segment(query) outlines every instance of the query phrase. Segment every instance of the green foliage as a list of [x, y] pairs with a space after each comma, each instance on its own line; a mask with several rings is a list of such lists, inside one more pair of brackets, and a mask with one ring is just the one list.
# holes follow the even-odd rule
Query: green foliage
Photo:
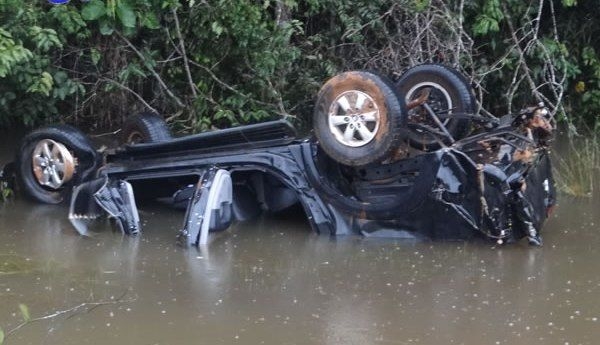
[[[343, 70], [354, 69], [378, 70], [388, 74], [397, 73], [410, 65], [445, 57], [443, 53], [454, 54], [454, 36], [460, 23], [465, 31], [459, 39], [475, 47], [468, 57], [464, 51], [443, 62], [459, 64], [474, 75], [487, 73], [499, 61], [501, 67], [482, 81], [484, 100], [492, 112], [503, 114], [509, 99], [507, 88], [522, 68], [507, 23], [513, 23], [520, 34], [537, 35], [536, 45], [521, 41], [532, 78], [539, 84], [550, 73], [546, 62], [551, 59], [566, 76], [567, 110], [575, 109], [575, 120], [590, 123], [600, 111], [600, 49], [600, 26], [592, 15], [597, 10], [593, 4], [569, 0], [556, 1], [552, 12], [547, 1], [495, 0], [467, 1], [459, 19], [457, 9], [461, 1], [415, 0], [223, 0], [209, 1], [187, 0], [94, 0], [53, 7], [42, 1], [0, 0], [0, 124], [18, 122], [30, 125], [50, 121], [81, 121], [102, 125], [117, 125], [124, 116], [148, 106], [165, 113], [177, 127], [197, 131], [292, 115], [302, 124], [310, 118], [315, 93], [326, 79]], [[531, 88], [523, 81], [512, 89], [516, 104], [531, 103]], [[556, 15], [560, 41], [555, 40], [550, 15]], [[535, 29], [537, 13], [542, 13], [542, 23]], [[434, 33], [426, 37], [416, 31], [426, 29]], [[447, 49], [436, 53], [431, 44]], [[546, 93], [552, 92], [546, 84], [539, 91]], [[400, 47], [411, 53], [399, 55]]]
[[39, 93], [48, 96], [53, 87], [53, 81], [52, 77], [47, 71], [43, 71], [40, 76], [34, 79], [26, 91], [28, 93]]
[[106, 2], [99, 0], [91, 0], [82, 7], [81, 14], [82, 18], [89, 22], [97, 22], [101, 35], [111, 35], [116, 30], [122, 30], [127, 33], [132, 34], [136, 34], [136, 25], [140, 22], [141, 26], [150, 29], [158, 29], [160, 25], [157, 14], [160, 13], [154, 1], [144, 0], [106, 0]]
[[[70, 35], [74, 35], [79, 40], [87, 39], [89, 36], [89, 32], [87, 29], [86, 24], [82, 17], [82, 15], [78, 9], [72, 6], [53, 6], [47, 13], [48, 18], [50, 18], [51, 24], [58, 34], [61, 42], [67, 42]], [[58, 23], [61, 25], [54, 25], [54, 23]]]
[[27, 61], [32, 58], [32, 53], [30, 51], [14, 40], [10, 32], [0, 28], [0, 77], [6, 77], [14, 68], [16, 66]]
[[595, 12], [598, 5], [592, 2], [580, 2], [572, 0], [562, 0], [563, 8], [559, 8], [558, 15], [558, 29], [562, 39], [566, 53], [566, 67], [568, 72], [566, 105], [572, 121], [577, 124], [583, 124], [588, 127], [594, 126], [600, 113], [600, 54], [600, 39], [600, 26]]
[[3, 330], [4, 329], [0, 328], [0, 345], [4, 344], [5, 335]]
[[82, 18], [87, 21], [96, 20], [107, 14], [106, 13], [106, 8], [104, 2], [99, 0], [92, 0], [83, 7], [82, 12]]
[[43, 121], [57, 121], [60, 107], [68, 107], [69, 97], [81, 94], [82, 86], [73, 87], [77, 82], [68, 78], [57, 81], [53, 77], [68, 65], [62, 63], [64, 50], [70, 39], [74, 41], [89, 36], [78, 11], [67, 7], [47, 7], [40, 3], [4, 0], [0, 2], [0, 16], [3, 20], [0, 29], [0, 102], [0, 124], [7, 124], [11, 122], [18, 122], [30, 125]]
[[53, 48], [62, 48], [62, 44], [58, 37], [57, 33], [55, 30], [48, 28], [42, 28], [38, 26], [31, 26], [29, 34], [30, 38], [35, 45], [38, 51], [42, 53], [45, 53], [49, 51]]
[[489, 34], [498, 32], [500, 30], [499, 23], [503, 19], [504, 15], [500, 7], [500, 0], [486, 0], [483, 5], [481, 13], [477, 15], [473, 29], [474, 34], [481, 36]]

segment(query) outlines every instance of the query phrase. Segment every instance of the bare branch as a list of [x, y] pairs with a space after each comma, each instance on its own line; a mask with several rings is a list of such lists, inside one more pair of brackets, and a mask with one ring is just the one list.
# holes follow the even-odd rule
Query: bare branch
[[112, 84], [124, 90], [129, 92], [133, 95], [149, 110], [155, 113], [158, 113], [158, 111], [146, 102], [143, 97], [133, 90], [127, 86], [115, 80], [104, 77], [98, 79]]
[[[179, 107], [185, 107], [185, 106], [178, 97], [173, 94], [173, 93], [167, 86], [160, 76], [152, 67], [145, 63], [146, 66], [151, 73], [168, 95], [176, 102]], [[143, 62], [147, 62], [144, 56], [130, 41], [119, 32], [115, 30], [115, 32], [136, 54]]]
[[189, 66], [187, 55], [184, 42], [181, 31], [180, 26], [178, 15], [176, 9], [173, 7], [171, 11], [174, 18], [176, 33], [178, 37], [179, 43], [179, 48], [181, 52], [181, 57], [183, 58], [183, 62], [191, 92], [194, 98], [197, 98], [197, 93], [196, 86], [193, 81]]
[[116, 304], [127, 303], [136, 301], [136, 298], [129, 299], [127, 300], [123, 300], [127, 293], [126, 290], [122, 295], [117, 298], [106, 301], [92, 302], [87, 302], [81, 303], [75, 306], [62, 310], [55, 311], [55, 312], [41, 317], [33, 318], [29, 320], [25, 320], [14, 328], [10, 330], [5, 333], [5, 338], [7, 338], [19, 330], [28, 325], [34, 323], [52, 319], [56, 318], [63, 315], [68, 315], [67, 319], [71, 318], [72, 316], [81, 312], [87, 313], [99, 307], [99, 306]]

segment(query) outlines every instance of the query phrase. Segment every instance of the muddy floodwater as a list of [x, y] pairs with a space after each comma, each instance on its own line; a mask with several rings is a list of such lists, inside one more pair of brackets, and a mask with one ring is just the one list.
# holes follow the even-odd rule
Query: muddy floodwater
[[[526, 242], [500, 247], [484, 241], [464, 242], [429, 242], [395, 239], [370, 239], [358, 237], [333, 237], [313, 234], [301, 214], [290, 212], [239, 224], [213, 237], [210, 244], [203, 249], [179, 247], [174, 237], [182, 222], [183, 212], [152, 204], [140, 207], [145, 233], [134, 239], [111, 230], [110, 224], [100, 224], [94, 237], [80, 237], [67, 221], [67, 207], [34, 204], [20, 199], [0, 206], [0, 326], [6, 335], [5, 344], [392, 344], [598, 344], [600, 340], [600, 233], [599, 200], [580, 200], [561, 197], [557, 211], [543, 229], [544, 247], [529, 247]], [[23, 325], [24, 317], [31, 321]]]

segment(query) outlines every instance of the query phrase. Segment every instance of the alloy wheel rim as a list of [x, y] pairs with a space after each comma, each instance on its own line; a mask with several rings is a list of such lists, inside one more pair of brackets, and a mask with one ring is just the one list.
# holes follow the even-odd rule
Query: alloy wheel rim
[[355, 90], [350, 90], [344, 92], [337, 96], [330, 106], [328, 120], [329, 129], [339, 143], [351, 147], [358, 147], [366, 145], [374, 139], [380, 126], [380, 111], [374, 99], [369, 95], [361, 91]]
[[75, 159], [66, 147], [60, 143], [50, 139], [43, 139], [37, 143], [33, 151], [32, 160], [33, 173], [38, 184], [45, 187], [56, 190], [72, 179], [75, 168]]

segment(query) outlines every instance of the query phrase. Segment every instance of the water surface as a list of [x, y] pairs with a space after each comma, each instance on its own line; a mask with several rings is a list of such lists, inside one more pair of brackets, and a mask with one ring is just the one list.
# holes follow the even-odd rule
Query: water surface
[[597, 271], [600, 260], [599, 201], [563, 198], [556, 213], [543, 230], [544, 247], [529, 247], [525, 242], [499, 247], [487, 242], [426, 242], [325, 236], [313, 234], [301, 215], [291, 213], [269, 216], [235, 226], [213, 237], [209, 246], [203, 249], [179, 247], [175, 242], [175, 235], [183, 220], [183, 213], [156, 205], [143, 206], [144, 233], [138, 238], [125, 237], [111, 229], [110, 224], [100, 224], [94, 237], [80, 237], [67, 221], [65, 206], [39, 205], [18, 199], [0, 207], [0, 325], [7, 333], [24, 321], [18, 304], [26, 304], [33, 319], [60, 312], [57, 316], [30, 323], [8, 336], [4, 344], [440, 344], [596, 344], [600, 335], [600, 275]]

